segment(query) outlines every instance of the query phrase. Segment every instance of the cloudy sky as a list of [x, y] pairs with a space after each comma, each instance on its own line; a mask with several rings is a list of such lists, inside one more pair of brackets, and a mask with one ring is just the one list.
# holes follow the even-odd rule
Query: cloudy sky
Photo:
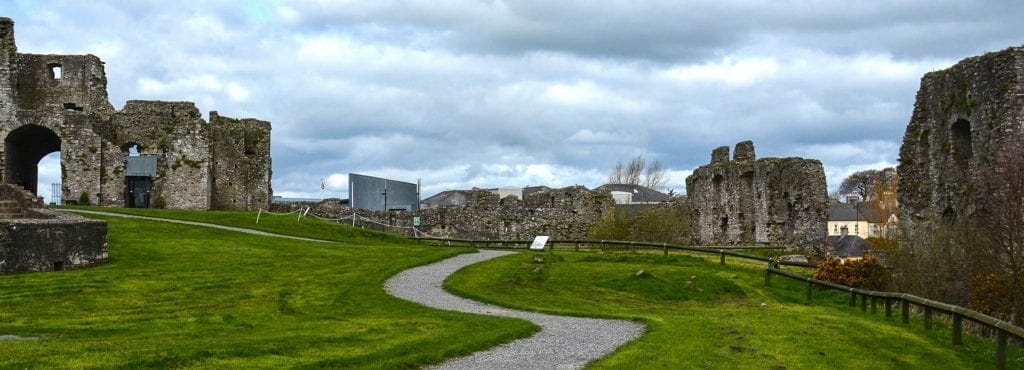
[[[1024, 43], [1020, 25], [1024, 2], [1016, 1], [632, 1], [209, 1], [67, 1], [2, 0], [0, 14], [14, 19], [19, 53], [94, 54], [105, 60], [110, 100], [119, 110], [128, 99], [191, 100], [204, 112], [215, 110], [228, 116], [271, 120], [274, 194], [289, 197], [319, 197], [320, 178], [326, 178], [328, 196], [347, 197], [347, 173], [359, 173], [413, 182], [422, 178], [424, 197], [446, 189], [533, 185], [601, 185], [616, 162], [638, 155], [662, 161], [669, 170], [669, 188], [682, 192], [689, 171], [709, 161], [712, 148], [753, 139], [759, 156], [799, 156], [823, 161], [831, 190], [851, 171], [894, 165], [921, 75], [967, 57]], [[42, 171], [55, 174], [53, 160], [41, 163]], [[45, 190], [54, 179], [42, 178]]]

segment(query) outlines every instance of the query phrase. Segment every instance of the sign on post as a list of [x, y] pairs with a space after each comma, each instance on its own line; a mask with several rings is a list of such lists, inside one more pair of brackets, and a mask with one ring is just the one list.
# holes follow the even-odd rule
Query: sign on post
[[549, 236], [536, 236], [531, 246], [530, 247], [531, 250], [543, 250], [549, 238]]
[[419, 227], [421, 224], [420, 217], [416, 216], [414, 218], [413, 216], [412, 222], [414, 227]]

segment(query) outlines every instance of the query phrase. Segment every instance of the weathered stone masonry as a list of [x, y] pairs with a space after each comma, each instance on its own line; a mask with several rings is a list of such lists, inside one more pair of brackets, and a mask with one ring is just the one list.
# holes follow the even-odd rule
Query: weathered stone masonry
[[1019, 154], [1024, 141], [1024, 47], [1015, 47], [966, 59], [947, 69], [928, 73], [922, 78], [911, 119], [907, 127], [900, 153], [898, 194], [900, 207], [900, 221], [908, 231], [928, 233], [936, 227], [944, 227], [967, 220], [977, 211], [975, 200], [983, 194], [986, 183], [1005, 171], [1007, 161], [1021, 161]]
[[0, 274], [30, 271], [48, 271], [78, 268], [105, 262], [107, 258], [107, 226], [105, 221], [93, 220], [72, 214], [60, 213], [47, 209], [43, 209], [34, 196], [25, 190], [11, 184], [0, 184]]
[[42, 55], [17, 53], [12, 20], [0, 17], [0, 136], [5, 139], [0, 145], [1, 182], [16, 184], [36, 193], [37, 162], [47, 154], [60, 150], [62, 169], [62, 198], [66, 201], [79, 199], [80, 193], [88, 194], [91, 204], [129, 206], [130, 190], [125, 173], [129, 148], [136, 147], [141, 155], [156, 158], [156, 175], [144, 180], [145, 204], [162, 197], [169, 208], [202, 209], [255, 209], [268, 206], [271, 195], [270, 126], [268, 122], [251, 119], [236, 120], [210, 112], [210, 124], [204, 121], [192, 102], [129, 101], [121, 111], [116, 111], [108, 100], [103, 62], [94, 55]]
[[686, 180], [688, 200], [693, 212], [692, 217], [696, 243], [705, 245], [728, 244], [768, 244], [798, 247], [813, 252], [824, 246], [827, 224], [827, 209], [828, 201], [824, 171], [820, 161], [793, 157], [756, 159], [753, 143], [746, 141], [737, 144], [733, 159], [729, 160], [729, 147], [719, 147], [713, 151], [711, 164], [697, 168]]
[[[430, 236], [464, 239], [515, 240], [529, 240], [538, 235], [547, 235], [555, 239], [587, 239], [589, 229], [605, 213], [615, 208], [614, 200], [608, 191], [589, 190], [581, 185], [559, 189], [545, 189], [528, 194], [524, 201], [512, 196], [501, 198], [489, 190], [471, 190], [466, 192], [467, 202], [465, 206], [451, 206], [421, 209], [417, 212], [394, 211], [378, 212], [348, 208], [335, 201], [328, 200], [312, 206], [312, 213], [317, 216], [334, 219], [349, 218], [353, 212], [380, 223], [402, 227], [412, 226], [412, 217], [421, 217], [421, 226], [417, 228]], [[278, 211], [293, 210], [285, 207], [306, 207], [303, 205], [274, 205]], [[359, 221], [358, 225], [372, 226], [374, 225]], [[398, 229], [383, 228], [388, 231], [398, 231]]]

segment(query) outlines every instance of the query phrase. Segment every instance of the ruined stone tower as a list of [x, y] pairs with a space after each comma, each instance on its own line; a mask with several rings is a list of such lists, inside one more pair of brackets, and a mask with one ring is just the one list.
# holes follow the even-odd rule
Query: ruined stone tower
[[686, 179], [687, 195], [693, 211], [695, 243], [705, 245], [730, 244], [770, 244], [816, 250], [823, 246], [827, 230], [827, 210], [828, 200], [823, 165], [817, 160], [790, 157], [756, 159], [753, 143], [746, 141], [736, 144], [734, 158], [729, 160], [729, 147], [720, 147], [713, 150], [711, 163], [697, 169]]
[[162, 203], [171, 208], [200, 209], [254, 209], [267, 206], [271, 197], [270, 123], [252, 119], [237, 120], [210, 113], [210, 123], [204, 122], [194, 103], [131, 100], [118, 112], [108, 101], [104, 63], [94, 55], [45, 55], [17, 53], [12, 19], [0, 18], [0, 136], [4, 139], [0, 146], [0, 179], [4, 183], [16, 184], [37, 194], [37, 163], [47, 154], [60, 150], [62, 174], [62, 198], [65, 202], [87, 197], [90, 204], [136, 207], [146, 207]]
[[936, 226], [942, 227], [968, 220], [976, 210], [975, 200], [985, 192], [984, 185], [1003, 171], [1008, 161], [1020, 161], [1024, 139], [1024, 47], [1016, 47], [966, 59], [947, 69], [928, 73], [922, 78], [911, 119], [907, 127], [900, 153], [898, 193], [901, 223], [910, 230], [927, 232]]

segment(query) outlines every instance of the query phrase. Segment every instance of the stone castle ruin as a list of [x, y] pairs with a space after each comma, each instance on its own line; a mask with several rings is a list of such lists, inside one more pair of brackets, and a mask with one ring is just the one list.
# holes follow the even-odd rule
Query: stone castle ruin
[[827, 234], [827, 216], [828, 198], [823, 167], [820, 161], [793, 157], [756, 159], [753, 142], [745, 141], [736, 144], [733, 159], [729, 159], [729, 147], [725, 146], [713, 150], [711, 163], [698, 168], [686, 180], [687, 193], [691, 207], [695, 243], [699, 245], [736, 245], [767, 244], [789, 246], [815, 250], [824, 246], [824, 239]]
[[0, 137], [4, 140], [0, 145], [0, 183], [16, 184], [38, 195], [38, 161], [48, 154], [59, 150], [62, 176], [61, 198], [66, 202], [88, 199], [89, 204], [111, 206], [139, 207], [160, 206], [185, 209], [255, 209], [268, 206], [271, 198], [270, 122], [253, 119], [233, 119], [211, 112], [207, 124], [193, 103], [131, 100], [118, 112], [108, 100], [104, 63], [94, 55], [45, 55], [17, 53], [12, 20], [0, 17]]
[[[397, 227], [383, 227], [387, 231], [405, 231], [412, 235], [413, 217], [420, 217], [420, 226], [416, 228], [426, 236], [462, 239], [529, 240], [538, 235], [547, 235], [554, 239], [588, 239], [588, 230], [604, 213], [615, 209], [615, 201], [609, 191], [589, 190], [582, 186], [573, 186], [560, 189], [544, 188], [524, 194], [524, 201], [512, 195], [501, 198], [497, 193], [481, 189], [464, 191], [465, 205], [442, 206], [422, 209], [416, 212], [396, 211], [372, 211], [355, 209], [342, 205], [336, 200], [327, 200], [311, 206], [311, 213], [320, 217], [334, 219], [348, 219], [354, 211], [360, 216], [359, 226], [392, 225]], [[288, 211], [307, 206], [301, 204], [274, 204], [275, 210]]]
[[74, 215], [43, 208], [38, 199], [31, 193], [20, 187], [9, 184], [0, 184], [0, 274], [30, 271], [51, 271], [78, 268], [105, 262], [107, 258], [107, 225], [105, 221], [93, 220]]
[[1009, 161], [1021, 161], [1020, 155], [1024, 152], [1024, 86], [1024, 47], [1016, 47], [966, 59], [947, 69], [928, 73], [922, 78], [911, 119], [907, 127], [900, 151], [898, 195], [900, 207], [900, 221], [910, 230], [925, 232], [968, 220], [977, 210], [976, 200], [985, 194], [985, 184], [1012, 168]]

